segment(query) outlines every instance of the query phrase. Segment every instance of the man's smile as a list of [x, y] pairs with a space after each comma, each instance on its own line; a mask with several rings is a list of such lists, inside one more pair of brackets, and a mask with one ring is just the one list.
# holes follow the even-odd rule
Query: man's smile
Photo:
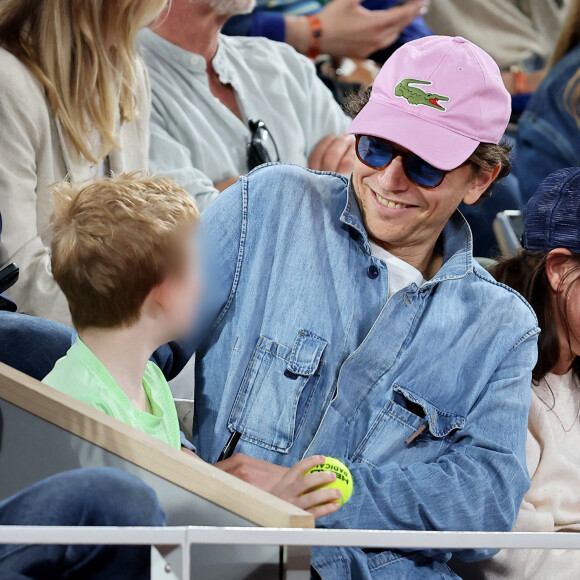
[[369, 188], [372, 193], [375, 200], [379, 204], [383, 207], [390, 209], [401, 210], [414, 208], [418, 207], [418, 206], [397, 201], [390, 200], [369, 187]]

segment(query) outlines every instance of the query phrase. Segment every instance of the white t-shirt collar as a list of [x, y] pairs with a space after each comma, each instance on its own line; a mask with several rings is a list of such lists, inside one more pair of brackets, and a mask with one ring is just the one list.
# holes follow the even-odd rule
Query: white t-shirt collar
[[369, 240], [370, 247], [373, 256], [382, 261], [387, 265], [388, 273], [389, 289], [389, 299], [400, 290], [414, 283], [419, 287], [425, 282], [421, 272], [410, 264], [398, 258], [375, 243]]

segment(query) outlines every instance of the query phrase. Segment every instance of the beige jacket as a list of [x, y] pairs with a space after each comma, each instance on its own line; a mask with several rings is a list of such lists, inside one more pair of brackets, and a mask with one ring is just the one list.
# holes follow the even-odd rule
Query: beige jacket
[[[0, 213], [3, 227], [0, 236], [0, 265], [15, 262], [20, 268], [20, 280], [7, 294], [17, 303], [19, 311], [71, 324], [70, 314], [65, 298], [52, 277], [50, 265], [50, 219], [53, 205], [49, 185], [66, 178], [75, 182], [91, 179], [95, 174], [95, 169], [89, 161], [78, 159], [68, 145], [60, 123], [53, 115], [41, 85], [28, 69], [12, 54], [0, 48]], [[123, 123], [119, 131], [118, 140], [121, 149], [110, 152], [110, 167], [113, 172], [147, 169], [149, 139], [150, 95], [148, 78], [144, 67], [139, 60], [138, 71], [140, 86], [139, 118], [131, 123]]]
[[563, 0], [560, 7], [558, 0], [435, 0], [431, 3], [426, 19], [427, 23], [436, 34], [464, 37], [486, 50], [496, 61], [502, 69], [507, 69], [512, 65], [519, 65], [531, 57], [539, 56], [548, 61], [551, 56], [562, 27], [570, 0]]
[[[514, 531], [525, 532], [580, 532], [580, 386], [572, 372], [562, 376], [550, 374], [537, 386], [533, 386], [526, 447], [527, 463], [531, 478], [531, 486], [522, 503]], [[463, 578], [493, 580], [577, 580], [580, 576], [580, 550], [504, 550], [491, 560], [470, 565], [458, 571]]]

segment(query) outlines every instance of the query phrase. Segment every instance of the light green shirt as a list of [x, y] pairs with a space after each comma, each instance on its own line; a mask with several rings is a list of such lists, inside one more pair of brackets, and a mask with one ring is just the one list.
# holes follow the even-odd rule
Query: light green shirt
[[149, 70], [152, 94], [150, 159], [149, 168], [173, 178], [195, 198], [200, 209], [204, 209], [219, 193], [212, 184], [248, 173], [247, 162], [247, 145], [251, 137], [247, 119], [264, 121], [277, 145], [281, 162], [307, 166], [309, 157], [320, 140], [327, 134], [345, 134], [350, 121], [324, 84], [317, 76], [313, 63], [288, 45], [263, 38], [231, 37], [220, 35], [218, 48], [212, 64], [222, 83], [232, 85], [244, 122], [212, 94], [208, 81], [207, 64], [203, 57], [180, 48], [145, 28], [139, 35], [142, 55]]
[[106, 368], [94, 354], [78, 337], [76, 343], [72, 346], [64, 357], [58, 360], [52, 371], [43, 379], [44, 383], [60, 391], [92, 406], [121, 421], [177, 448], [181, 448], [179, 423], [175, 406], [170, 388], [159, 367], [152, 362], [148, 362], [143, 379], [143, 386], [151, 406], [152, 414], [133, 407], [129, 398], [116, 382]]

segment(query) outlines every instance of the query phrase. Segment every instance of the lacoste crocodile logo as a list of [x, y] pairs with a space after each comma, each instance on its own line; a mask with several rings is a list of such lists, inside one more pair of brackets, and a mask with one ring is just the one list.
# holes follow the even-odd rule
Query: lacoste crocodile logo
[[410, 104], [415, 106], [422, 105], [430, 107], [442, 111], [446, 111], [445, 106], [444, 108], [438, 101], [446, 102], [450, 101], [450, 97], [445, 96], [433, 93], [426, 92], [420, 88], [412, 86], [410, 86], [411, 84], [432, 85], [432, 81], [427, 81], [415, 79], [403, 79], [395, 88], [394, 93], [396, 97], [400, 97], [406, 99]]

